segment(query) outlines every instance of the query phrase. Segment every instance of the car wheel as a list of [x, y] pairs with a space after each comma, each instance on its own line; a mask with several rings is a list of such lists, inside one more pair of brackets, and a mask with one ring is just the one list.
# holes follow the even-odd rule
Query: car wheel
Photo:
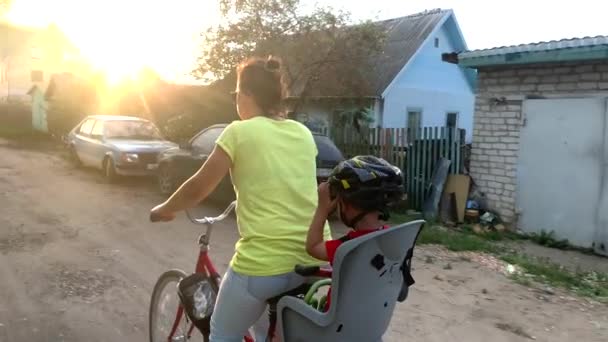
[[71, 145], [70, 144], [69, 151], [69, 157], [71, 162], [77, 167], [83, 166], [82, 165], [82, 163], [76, 151], [75, 146]]
[[169, 195], [173, 193], [174, 189], [174, 185], [175, 181], [170, 167], [168, 164], [161, 164], [159, 168], [157, 177], [158, 181], [158, 185], [160, 193], [164, 195]]
[[118, 176], [116, 172], [116, 171], [113, 160], [111, 158], [107, 157], [105, 160], [104, 165], [104, 175], [107, 181], [110, 182], [114, 182], [117, 180]]

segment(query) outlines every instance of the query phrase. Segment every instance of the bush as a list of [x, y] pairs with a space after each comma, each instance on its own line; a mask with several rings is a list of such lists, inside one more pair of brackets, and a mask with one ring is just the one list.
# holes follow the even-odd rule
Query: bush
[[6, 137], [17, 136], [32, 131], [31, 107], [27, 104], [22, 102], [7, 102], [5, 103], [0, 103], [0, 134]]

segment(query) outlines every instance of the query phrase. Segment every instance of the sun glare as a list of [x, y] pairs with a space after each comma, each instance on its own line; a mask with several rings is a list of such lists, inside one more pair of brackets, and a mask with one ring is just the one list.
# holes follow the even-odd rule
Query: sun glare
[[13, 4], [7, 16], [10, 21], [20, 25], [44, 26], [54, 22], [66, 34], [93, 68], [103, 71], [110, 82], [117, 82], [123, 79], [132, 77], [145, 67], [153, 69], [163, 78], [172, 81], [179, 81], [193, 69], [200, 43], [199, 32], [219, 21], [214, 1], [186, 0], [179, 0], [168, 5], [166, 1], [146, 0], [96, 0], [84, 1], [62, 0], [14, 0]]

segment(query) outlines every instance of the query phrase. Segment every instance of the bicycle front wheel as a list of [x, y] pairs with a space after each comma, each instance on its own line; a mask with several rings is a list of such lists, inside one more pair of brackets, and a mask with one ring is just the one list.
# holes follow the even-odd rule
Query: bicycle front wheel
[[[186, 273], [180, 270], [169, 270], [161, 275], [157, 281], [152, 294], [149, 312], [149, 338], [150, 342], [165, 342], [170, 341], [179, 342], [189, 340], [190, 329], [191, 323], [188, 322], [187, 317], [182, 307], [178, 294], [178, 290], [177, 286], [180, 280], [188, 276]], [[173, 335], [169, 338], [173, 330]]]

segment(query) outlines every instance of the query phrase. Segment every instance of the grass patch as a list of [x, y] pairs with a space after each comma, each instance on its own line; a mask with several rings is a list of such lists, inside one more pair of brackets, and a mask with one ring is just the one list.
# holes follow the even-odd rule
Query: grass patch
[[34, 130], [28, 127], [4, 126], [0, 125], [0, 138], [6, 139], [12, 148], [37, 149], [42, 149], [55, 148], [60, 145], [60, 140], [59, 140], [48, 134]]
[[534, 281], [548, 284], [552, 286], [564, 288], [572, 291], [582, 296], [591, 297], [603, 302], [608, 302], [608, 274], [593, 272], [572, 272], [566, 269], [562, 266], [544, 259], [535, 258], [519, 254], [506, 254], [499, 257], [509, 263], [517, 265], [525, 270], [525, 275], [517, 274], [512, 278], [518, 282], [529, 286]]
[[[526, 286], [532, 286], [536, 283], [542, 283], [554, 287], [564, 288], [582, 296], [590, 297], [602, 302], [608, 303], [608, 274], [593, 272], [573, 272], [549, 260], [537, 258], [511, 252], [505, 248], [503, 242], [508, 241], [527, 239], [548, 247], [567, 249], [572, 249], [569, 243], [554, 239], [553, 234], [549, 233], [534, 235], [521, 235], [511, 232], [490, 231], [480, 234], [475, 233], [472, 226], [465, 225], [458, 229], [450, 229], [442, 227], [429, 221], [421, 232], [417, 242], [418, 245], [431, 244], [443, 245], [449, 250], [457, 252], [464, 251], [475, 251], [493, 254], [508, 263], [520, 267], [525, 272], [512, 274], [511, 278], [516, 282]], [[414, 220], [421, 219], [420, 215], [409, 215], [397, 213], [391, 216], [391, 222], [397, 224]]]
[[393, 224], [399, 224], [416, 220], [423, 219], [422, 215], [420, 214], [409, 214], [397, 212], [393, 212], [391, 213], [390, 214], [390, 222]]
[[534, 242], [540, 245], [553, 248], [562, 249], [567, 249], [571, 246], [568, 240], [566, 239], [559, 240], [555, 238], [553, 231], [549, 232], [542, 230], [539, 234], [533, 233], [529, 235], [529, 239]]
[[11, 139], [20, 138], [24, 137], [31, 136], [36, 133], [30, 128], [28, 127], [19, 127], [8, 125], [0, 125], [0, 137]]
[[551, 248], [554, 248], [562, 250], [572, 250], [581, 252], [587, 254], [594, 254], [593, 248], [588, 248], [575, 246], [571, 245], [568, 239], [557, 239], [554, 234], [554, 231], [548, 232], [542, 229], [540, 233], [532, 233], [524, 236], [527, 240], [531, 241], [539, 245]]
[[[416, 243], [421, 245], [426, 244], [436, 244], [445, 246], [448, 249], [454, 251], [471, 251], [494, 252], [498, 249], [496, 245], [473, 234], [464, 233], [449, 229], [444, 228], [433, 223], [427, 223], [422, 230]], [[421, 218], [414, 215], [394, 214], [390, 216], [392, 224], [398, 224], [419, 219]]]
[[490, 230], [484, 232], [480, 234], [474, 232], [473, 226], [469, 225], [463, 225], [460, 229], [462, 232], [475, 235], [486, 240], [495, 242], [502, 241], [510, 241], [526, 239], [526, 237], [522, 235], [506, 230], [502, 231]]
[[452, 251], [475, 251], [495, 253], [499, 251], [499, 246], [475, 235], [463, 233], [428, 224], [421, 232], [417, 242], [419, 244], [437, 244], [445, 246], [448, 249]]
[[[522, 234], [507, 230], [500, 231], [489, 229], [484, 230], [483, 233], [475, 232], [472, 225], [466, 224], [456, 228], [451, 229], [450, 232], [454, 231], [469, 235], [475, 236], [480, 239], [486, 240], [492, 242], [527, 240], [542, 246], [564, 250], [574, 250], [589, 254], [593, 254], [593, 249], [572, 246], [567, 239], [557, 239], [553, 231], [549, 232], [543, 230], [539, 233]], [[420, 214], [411, 214], [395, 213], [390, 215], [392, 223], [401, 223], [423, 218]], [[426, 225], [437, 225], [437, 222], [430, 222]], [[435, 243], [440, 243], [440, 241], [436, 241]]]
[[[452, 251], [469, 251], [492, 252], [498, 252], [499, 246], [493, 243], [484, 237], [475, 234], [470, 227], [462, 230], [448, 229], [440, 226], [434, 222], [428, 222], [425, 226], [418, 237], [417, 244], [435, 244], [442, 245]], [[390, 221], [394, 224], [398, 224], [415, 220], [421, 219], [421, 215], [417, 214], [392, 213]]]

